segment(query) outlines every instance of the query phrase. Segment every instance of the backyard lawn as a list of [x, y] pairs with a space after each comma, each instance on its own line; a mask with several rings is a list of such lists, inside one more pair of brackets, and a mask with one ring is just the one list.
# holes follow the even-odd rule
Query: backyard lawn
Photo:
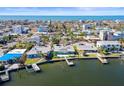
[[26, 64], [31, 64], [35, 63], [40, 60], [40, 58], [36, 58], [30, 59], [28, 58], [25, 63]]
[[113, 53], [106, 56], [110, 57], [116, 57], [120, 56], [120, 53]]

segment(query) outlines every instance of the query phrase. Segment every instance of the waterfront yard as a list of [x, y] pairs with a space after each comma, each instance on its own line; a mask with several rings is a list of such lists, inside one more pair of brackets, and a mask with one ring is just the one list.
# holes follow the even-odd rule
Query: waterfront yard
[[113, 53], [106, 56], [110, 57], [119, 57], [120, 55], [120, 53]]
[[120, 57], [121, 54], [119, 53], [110, 53], [112, 54], [103, 55], [101, 56], [108, 57]]
[[96, 54], [88, 54], [85, 56], [82, 57], [84, 58], [96, 58]]
[[27, 65], [28, 64], [32, 64], [37, 62], [41, 59], [40, 58], [36, 58], [30, 59], [28, 58], [25, 63]]

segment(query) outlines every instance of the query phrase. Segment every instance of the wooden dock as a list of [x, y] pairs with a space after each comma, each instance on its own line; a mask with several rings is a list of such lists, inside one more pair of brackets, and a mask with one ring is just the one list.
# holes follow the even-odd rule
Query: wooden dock
[[70, 63], [66, 57], [64, 57], [66, 62], [69, 66], [73, 66], [74, 64], [71, 60]]
[[104, 57], [103, 57], [99, 54], [97, 54], [97, 58], [99, 59], [101, 63], [106, 64], [108, 63], [107, 59]]
[[31, 67], [25, 66], [26, 71], [29, 72], [34, 72], [34, 71]]
[[41, 71], [40, 70], [40, 69], [37, 64], [32, 64], [32, 67], [35, 72]]
[[9, 81], [10, 80], [9, 73], [6, 69], [5, 73], [3, 73], [0, 75], [0, 79], [2, 82]]

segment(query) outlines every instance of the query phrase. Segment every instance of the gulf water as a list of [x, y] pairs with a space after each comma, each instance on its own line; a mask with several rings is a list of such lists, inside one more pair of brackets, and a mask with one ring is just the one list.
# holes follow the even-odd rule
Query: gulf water
[[74, 20], [95, 20], [93, 21], [98, 20], [124, 20], [124, 16], [10, 16], [4, 15], [6, 16], [0, 16], [0, 20], [42, 20], [44, 21], [49, 20], [58, 21], [62, 21], [65, 20], [63, 21]]

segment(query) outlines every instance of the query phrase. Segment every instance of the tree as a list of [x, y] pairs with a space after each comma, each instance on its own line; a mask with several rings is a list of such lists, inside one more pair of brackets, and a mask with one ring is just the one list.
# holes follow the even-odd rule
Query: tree
[[42, 41], [45, 45], [46, 44], [49, 42], [49, 37], [44, 35], [42, 35]]
[[0, 71], [4, 70], [5, 68], [3, 64], [0, 64]]
[[80, 32], [80, 36], [85, 36], [86, 34], [84, 32]]
[[31, 33], [26, 36], [29, 37], [30, 37], [34, 34]]
[[27, 58], [27, 56], [25, 52], [19, 60], [19, 62], [23, 65], [24, 65]]
[[102, 48], [104, 47], [100, 47], [99, 46], [98, 51], [100, 54], [104, 54], [107, 55], [108, 53], [108, 49]]

